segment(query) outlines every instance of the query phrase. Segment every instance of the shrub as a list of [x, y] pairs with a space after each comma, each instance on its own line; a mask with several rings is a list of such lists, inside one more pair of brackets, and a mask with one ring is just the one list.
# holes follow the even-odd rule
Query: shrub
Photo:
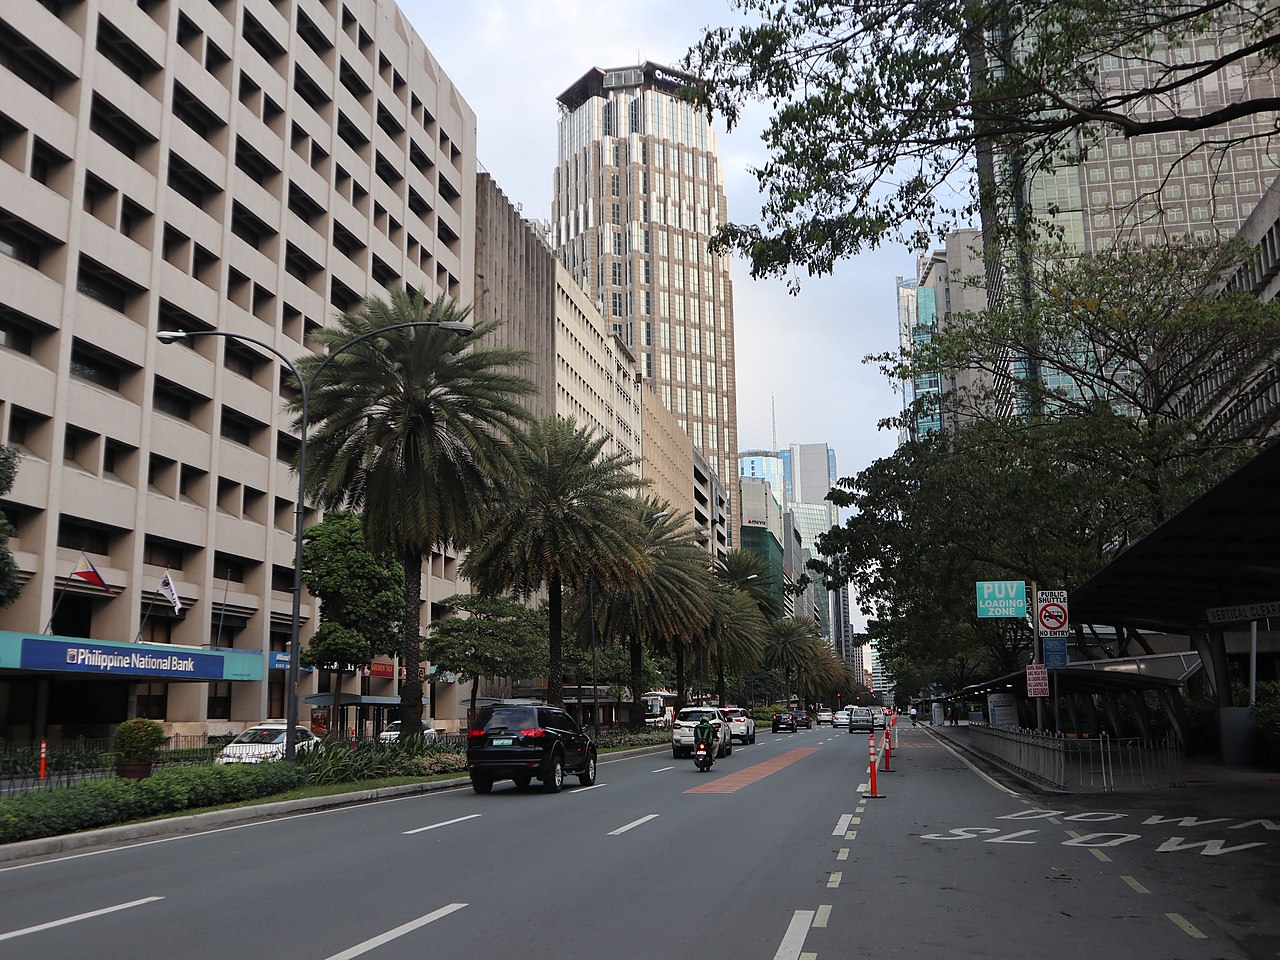
[[35, 791], [0, 798], [0, 842], [40, 838], [126, 822], [135, 819], [197, 807], [269, 796], [304, 784], [305, 774], [296, 764], [264, 763], [251, 765], [164, 768], [146, 780], [102, 779], [65, 787]]
[[167, 739], [163, 725], [159, 721], [143, 718], [134, 718], [123, 722], [117, 726], [112, 742], [112, 748], [119, 762], [154, 762], [161, 747]]
[[1270, 682], [1263, 682], [1258, 684], [1253, 712], [1254, 722], [1254, 743], [1259, 760], [1266, 766], [1280, 768], [1280, 683]]

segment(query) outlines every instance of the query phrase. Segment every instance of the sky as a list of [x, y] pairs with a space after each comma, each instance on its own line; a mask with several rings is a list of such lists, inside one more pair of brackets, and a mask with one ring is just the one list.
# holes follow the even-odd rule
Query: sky
[[[626, 66], [650, 60], [675, 66], [708, 26], [735, 26], [746, 22], [727, 0], [454, 0], [398, 0], [412, 24], [477, 116], [477, 160], [528, 218], [549, 219], [556, 154], [557, 96], [592, 67]], [[901, 397], [865, 356], [897, 347], [896, 276], [914, 277], [914, 256], [899, 244], [843, 261], [832, 276], [819, 279], [802, 276], [800, 294], [791, 296], [784, 280], [753, 281], [743, 260], [733, 262], [739, 449], [772, 449], [794, 443], [828, 443], [836, 452], [838, 476], [850, 476], [894, 450], [897, 432], [877, 429], [878, 421], [901, 410]], [[767, 115], [757, 108], [729, 135], [720, 121], [715, 122], [730, 216], [734, 222], [758, 222], [761, 206], [758, 184], [748, 168], [767, 159], [759, 134]]]

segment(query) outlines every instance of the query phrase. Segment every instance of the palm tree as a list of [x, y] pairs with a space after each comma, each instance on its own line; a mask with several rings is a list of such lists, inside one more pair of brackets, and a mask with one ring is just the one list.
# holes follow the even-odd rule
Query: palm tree
[[699, 666], [705, 675], [714, 672], [719, 706], [726, 706], [726, 674], [744, 675], [758, 668], [762, 659], [768, 625], [755, 600], [745, 592], [714, 580], [709, 595], [712, 602], [712, 615], [704, 634], [704, 642], [697, 651]]
[[814, 657], [817, 643], [822, 639], [816, 622], [809, 617], [790, 616], [770, 624], [764, 652], [765, 667], [782, 671], [784, 680], [784, 699], [790, 699], [792, 677], [803, 665]]
[[713, 570], [718, 579], [744, 593], [755, 603], [761, 614], [768, 622], [782, 617], [783, 610], [777, 586], [765, 559], [755, 552], [744, 548], [735, 548], [716, 560]]
[[[405, 610], [397, 652], [406, 674], [399, 691], [403, 731], [410, 736], [421, 731], [423, 681], [421, 623], [423, 555], [444, 545], [464, 546], [480, 522], [476, 507], [491, 500], [483, 493], [511, 471], [516, 438], [527, 416], [519, 399], [533, 390], [532, 384], [513, 370], [528, 360], [524, 351], [475, 345], [499, 324], [482, 323], [462, 335], [433, 326], [386, 329], [402, 323], [458, 324], [470, 313], [444, 297], [428, 304], [420, 292], [392, 291], [389, 300], [369, 296], [358, 311], [340, 314], [335, 324], [312, 335], [325, 352], [298, 360], [299, 375], [311, 386], [307, 411], [312, 427], [306, 446], [308, 494], [324, 508], [348, 507], [362, 512], [365, 539], [372, 550], [388, 550], [402, 561], [405, 573]], [[289, 403], [291, 411], [302, 413], [301, 394]]]
[[486, 530], [476, 539], [462, 569], [477, 590], [489, 594], [510, 590], [525, 598], [545, 587], [548, 593], [549, 639], [547, 700], [558, 705], [563, 701], [562, 627], [562, 591], [584, 589], [591, 583], [605, 591], [623, 588], [650, 565], [640, 545], [644, 536], [629, 495], [643, 484], [630, 470], [636, 460], [624, 452], [601, 454], [608, 437], [594, 437], [589, 428], [578, 428], [574, 420], [552, 416], [533, 422], [518, 457], [518, 481], [498, 493]]
[[[627, 639], [630, 657], [631, 715], [633, 725], [643, 722], [643, 652], [645, 644], [662, 655], [680, 650], [685, 639], [709, 622], [711, 613], [706, 551], [697, 544], [692, 528], [687, 525], [688, 514], [673, 514], [669, 503], [647, 496], [632, 499], [632, 509], [643, 537], [640, 547], [649, 563], [619, 589], [603, 591], [595, 599], [597, 624], [603, 636], [621, 636]], [[682, 694], [683, 673], [677, 676], [678, 692]]]

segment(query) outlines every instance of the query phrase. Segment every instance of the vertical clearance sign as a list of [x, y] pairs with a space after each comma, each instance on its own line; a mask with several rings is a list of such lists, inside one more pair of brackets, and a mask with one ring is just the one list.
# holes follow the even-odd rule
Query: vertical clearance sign
[[1025, 581], [978, 581], [976, 585], [977, 614], [978, 618], [1026, 617], [1027, 613]]

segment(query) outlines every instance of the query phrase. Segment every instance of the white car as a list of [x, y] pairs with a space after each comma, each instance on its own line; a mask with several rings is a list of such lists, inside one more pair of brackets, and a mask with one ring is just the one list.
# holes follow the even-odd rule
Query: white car
[[672, 724], [672, 748], [673, 758], [692, 757], [695, 741], [694, 729], [703, 716], [709, 716], [711, 724], [715, 729], [714, 743], [717, 757], [729, 756], [732, 752], [732, 740], [729, 721], [718, 707], [685, 707], [679, 711]]
[[823, 708], [816, 711], [815, 718], [815, 723], [820, 725], [824, 723], [829, 724], [834, 724], [833, 713], [830, 709]]
[[[386, 743], [399, 741], [402, 721], [396, 720], [387, 726], [379, 735], [379, 741]], [[438, 736], [435, 729], [424, 724], [420, 733], [425, 743], [434, 743]]]
[[745, 709], [738, 707], [726, 707], [721, 709], [729, 722], [731, 739], [736, 738], [743, 744], [756, 743], [756, 728], [755, 721]]
[[[285, 750], [285, 737], [288, 722], [281, 720], [268, 720], [249, 728], [238, 735], [224, 747], [215, 759], [215, 764], [252, 763], [283, 759]], [[295, 729], [295, 749], [298, 754], [319, 747], [320, 741], [308, 728], [298, 725]]]
[[850, 708], [844, 708], [834, 713], [832, 719], [833, 727], [839, 728], [843, 727], [847, 727], [849, 718]]

